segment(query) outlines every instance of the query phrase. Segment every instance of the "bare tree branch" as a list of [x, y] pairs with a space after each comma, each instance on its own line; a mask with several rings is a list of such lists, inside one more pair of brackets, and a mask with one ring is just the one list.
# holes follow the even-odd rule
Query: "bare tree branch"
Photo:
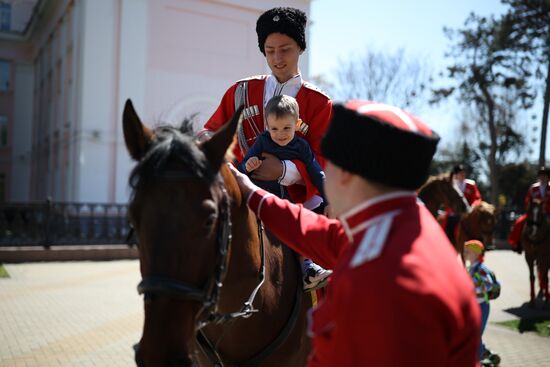
[[334, 97], [341, 100], [352, 99], [365, 99], [395, 105], [417, 113], [427, 104], [432, 80], [431, 75], [431, 68], [427, 61], [407, 56], [403, 48], [393, 52], [383, 51], [367, 48], [363, 53], [350, 55], [346, 60], [341, 60], [336, 72], [336, 86], [330, 90]]

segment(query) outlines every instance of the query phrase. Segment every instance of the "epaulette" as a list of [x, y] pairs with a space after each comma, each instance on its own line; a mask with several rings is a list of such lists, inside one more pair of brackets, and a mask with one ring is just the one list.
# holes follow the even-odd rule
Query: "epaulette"
[[472, 185], [476, 185], [476, 182], [474, 180], [470, 179], [467, 179], [463, 180], [467, 183], [468, 183]]
[[254, 75], [256, 76], [252, 76], [238, 80], [236, 83], [237, 83], [250, 80], [263, 80], [267, 78], [269, 76], [267, 75]]
[[387, 237], [391, 229], [394, 217], [400, 213], [400, 209], [390, 212], [371, 219], [371, 223], [368, 228], [361, 242], [358, 246], [350, 263], [351, 268], [357, 267], [365, 263], [378, 258], [381, 254], [387, 240]]
[[331, 99], [329, 95], [324, 91], [318, 87], [311, 83], [304, 81], [302, 85], [308, 89], [316, 92], [326, 97], [326, 98]]
[[533, 188], [537, 187], [540, 187], [540, 182], [537, 182], [533, 184], [530, 186]]

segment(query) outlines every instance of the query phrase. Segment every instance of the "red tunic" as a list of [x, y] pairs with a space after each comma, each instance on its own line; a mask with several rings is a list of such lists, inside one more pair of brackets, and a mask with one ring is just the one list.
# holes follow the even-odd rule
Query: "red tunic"
[[[530, 186], [524, 199], [526, 211], [532, 199], [545, 200], [544, 208], [547, 215], [550, 215], [550, 183], [547, 184], [546, 189], [544, 195], [542, 194], [540, 182], [538, 182]], [[512, 247], [516, 248], [521, 239], [523, 228], [527, 219], [527, 214], [524, 214], [517, 219], [512, 228], [511, 232], [509, 236], [508, 241]]]
[[[332, 102], [328, 97], [309, 83], [304, 82], [295, 97], [299, 106], [300, 119], [309, 127], [305, 135], [297, 130], [297, 134], [307, 140], [319, 164], [324, 168], [325, 160], [320, 151], [320, 143], [330, 121], [332, 109]], [[226, 91], [217, 109], [203, 127], [208, 130], [216, 131], [231, 118], [235, 110], [235, 92], [240, 82], [237, 82]], [[263, 110], [264, 90], [266, 75], [246, 79], [248, 83], [248, 98], [244, 107], [257, 106], [259, 113], [252, 118], [260, 133], [264, 131], [264, 121]], [[297, 202], [303, 202], [318, 192], [311, 181], [305, 166], [301, 161], [294, 161], [306, 186], [294, 185], [288, 188], [292, 199]], [[250, 123], [246, 119], [243, 123], [243, 131], [249, 146], [253, 144], [257, 135]], [[239, 146], [235, 145], [234, 153], [239, 162], [244, 158]]]
[[314, 347], [309, 360], [309, 366], [400, 366], [466, 367], [476, 365], [480, 328], [480, 309], [475, 297], [472, 281], [458, 259], [456, 253], [434, 218], [412, 193], [397, 193], [363, 203], [339, 221], [315, 214], [298, 205], [280, 199], [259, 189], [249, 197], [249, 206], [276, 235], [298, 252], [323, 266], [334, 270], [324, 301], [313, 311], [311, 329]]
[[538, 182], [532, 185], [531, 185], [526, 195], [524, 200], [526, 210], [531, 200], [535, 199], [540, 200], [545, 200], [545, 206], [544, 206], [546, 214], [550, 214], [550, 200], [547, 199], [550, 197], [550, 183], [547, 184], [545, 191], [543, 196], [540, 182]]
[[464, 182], [464, 188], [463, 192], [464, 196], [470, 205], [473, 206], [478, 205], [481, 201], [481, 195], [477, 186], [474, 180], [469, 179], [465, 179]]

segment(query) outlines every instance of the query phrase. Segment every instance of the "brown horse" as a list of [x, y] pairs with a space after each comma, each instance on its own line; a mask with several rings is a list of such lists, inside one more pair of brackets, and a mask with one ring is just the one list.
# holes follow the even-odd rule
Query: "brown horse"
[[530, 286], [530, 305], [534, 307], [535, 301], [535, 285], [534, 266], [537, 265], [540, 287], [547, 305], [549, 303], [548, 274], [550, 267], [550, 220], [544, 212], [544, 206], [545, 202], [534, 198], [529, 204], [527, 210], [527, 219], [522, 234], [522, 241], [525, 252], [525, 258], [529, 268]]
[[431, 176], [418, 191], [418, 197], [423, 201], [430, 212], [438, 219], [438, 211], [443, 207], [447, 207], [452, 208], [454, 212], [460, 215], [460, 221], [458, 225], [458, 233], [457, 238], [451, 241], [459, 254], [462, 254], [463, 247], [466, 240], [473, 239], [480, 239], [487, 247], [492, 244], [493, 233], [496, 222], [495, 207], [483, 201], [482, 203], [473, 207], [470, 206], [460, 191], [452, 182], [452, 176], [446, 172], [437, 176]]
[[127, 100], [123, 117], [124, 138], [131, 157], [138, 162], [129, 179], [133, 192], [128, 213], [139, 239], [140, 267], [142, 278], [137, 290], [144, 295], [145, 318], [142, 337], [135, 349], [137, 366], [190, 366], [194, 365], [241, 366], [305, 366], [310, 346], [306, 333], [306, 312], [309, 305], [303, 300], [300, 268], [294, 253], [285, 246], [266, 241], [254, 215], [250, 212], [234, 178], [223, 159], [233, 139], [241, 110], [208, 141], [199, 146], [193, 139], [190, 128], [159, 127], [152, 131], [142, 124], [131, 103]]
[[451, 175], [447, 173], [445, 173], [435, 176], [430, 176], [426, 182], [421, 187], [418, 191], [418, 196], [436, 219], [438, 216], [438, 212], [443, 206], [451, 208], [458, 214], [464, 213], [468, 211], [470, 207], [460, 190], [454, 185], [453, 186]]
[[486, 248], [491, 246], [493, 242], [493, 234], [496, 223], [496, 211], [494, 206], [484, 201], [482, 201], [479, 205], [474, 205], [468, 213], [463, 214], [458, 226], [458, 233], [454, 244], [456, 249], [459, 254], [462, 254], [465, 241], [475, 239], [480, 241], [484, 244]]

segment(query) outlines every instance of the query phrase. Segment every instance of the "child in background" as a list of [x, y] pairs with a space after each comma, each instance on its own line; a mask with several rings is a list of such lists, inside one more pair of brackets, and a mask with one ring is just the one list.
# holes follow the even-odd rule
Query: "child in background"
[[482, 366], [495, 366], [500, 362], [500, 358], [497, 354], [493, 354], [483, 343], [482, 337], [490, 312], [490, 307], [489, 300], [497, 297], [500, 292], [500, 285], [496, 279], [493, 272], [485, 265], [483, 255], [485, 250], [483, 243], [477, 240], [470, 240], [465, 242], [463, 254], [467, 269], [474, 283], [477, 300], [480, 305], [482, 317], [481, 324], [481, 328], [479, 358]]
[[[258, 136], [254, 144], [248, 151], [238, 168], [241, 172], [249, 174], [262, 164], [261, 156], [264, 152], [273, 154], [281, 160], [292, 160], [297, 159], [303, 162], [306, 166], [309, 176], [302, 179], [311, 180], [321, 196], [313, 199], [308, 198], [308, 202], [315, 203], [316, 207], [308, 208], [322, 215], [326, 207], [326, 202], [323, 185], [324, 173], [316, 159], [308, 143], [305, 139], [296, 136], [296, 127], [300, 124], [298, 103], [295, 98], [285, 95], [279, 95], [270, 99], [265, 107], [266, 125], [267, 130]], [[332, 271], [324, 269], [308, 259], [303, 259], [304, 290], [312, 290], [324, 286]], [[254, 180], [257, 185], [282, 198], [289, 199], [287, 189], [276, 181], [262, 181]]]

